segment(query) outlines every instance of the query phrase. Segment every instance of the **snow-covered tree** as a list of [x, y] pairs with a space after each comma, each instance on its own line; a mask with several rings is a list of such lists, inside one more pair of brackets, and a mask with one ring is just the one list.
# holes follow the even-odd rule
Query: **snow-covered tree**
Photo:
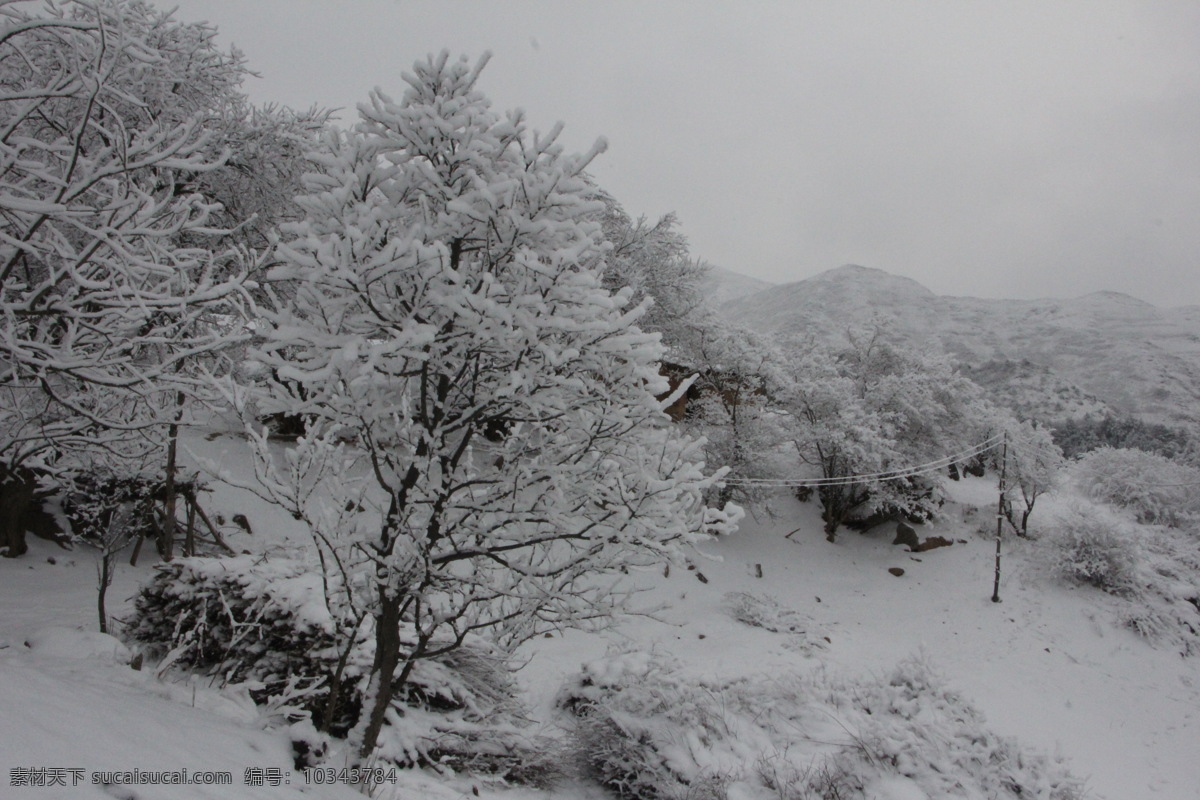
[[[189, 387], [187, 364], [225, 344], [229, 333], [211, 322], [213, 312], [227, 313], [243, 291], [240, 260], [200, 244], [216, 207], [194, 188], [196, 177], [217, 167], [225, 155], [206, 127], [217, 109], [227, 105], [245, 71], [238, 56], [217, 51], [210, 26], [182, 24], [145, 4], [123, 0], [68, 1], [59, 3], [8, 2], [0, 5], [0, 379], [0, 478], [6, 492], [28, 492], [32, 482], [88, 468], [89, 461], [138, 460], [162, 445], [165, 426], [178, 421], [180, 392]], [[23, 529], [5, 524], [0, 549], [11, 557], [24, 551]]]
[[686, 418], [681, 423], [685, 429], [704, 437], [708, 462], [729, 467], [727, 479], [716, 495], [718, 506], [731, 499], [739, 503], [761, 503], [767, 498], [762, 485], [751, 482], [783, 478], [794, 474], [794, 459], [788, 449], [789, 431], [786, 414], [772, 405], [772, 396], [777, 394], [784, 381], [779, 373], [781, 356], [772, 346], [751, 332], [711, 320], [694, 329], [692, 366], [697, 371], [692, 393], [697, 396], [688, 402]]
[[1029, 520], [1038, 499], [1058, 486], [1064, 476], [1067, 464], [1061, 450], [1055, 442], [1052, 433], [1048, 428], [1029, 421], [1018, 421], [1009, 417], [998, 421], [990, 433], [1000, 430], [1004, 437], [1004, 449], [993, 452], [998, 463], [1000, 454], [1005, 454], [1004, 470], [1006, 489], [1002, 512], [1019, 536], [1029, 536]]
[[629, 288], [635, 305], [648, 297], [652, 302], [638, 324], [645, 330], [660, 333], [670, 358], [688, 365], [697, 358], [696, 347], [699, 334], [718, 323], [704, 296], [703, 282], [711, 268], [708, 264], [690, 255], [687, 239], [677, 230], [678, 220], [674, 213], [668, 213], [652, 224], [644, 217], [633, 220], [616, 200], [602, 190], [597, 195], [604, 207], [599, 215], [603, 234], [610, 246], [602, 276], [603, 286], [611, 291]]
[[815, 468], [823, 482], [817, 488], [828, 540], [833, 541], [840, 526], [848, 520], [882, 514], [894, 514], [920, 518], [932, 515], [940, 503], [941, 467], [893, 478], [974, 445], [980, 411], [978, 387], [959, 374], [944, 356], [909, 351], [889, 343], [883, 330], [870, 333], [850, 336], [849, 346], [839, 350], [797, 342], [790, 347], [789, 383], [780, 393], [780, 401], [792, 416], [792, 439], [801, 462]]
[[614, 198], [600, 190], [596, 195], [604, 205], [600, 220], [610, 246], [602, 278], [603, 286], [612, 291], [630, 289], [634, 302], [650, 301], [648, 311], [638, 322], [643, 330], [659, 333], [666, 348], [663, 372], [672, 377], [672, 388], [695, 375], [686, 393], [684, 429], [705, 439], [707, 461], [729, 467], [731, 481], [710, 493], [721, 504], [731, 499], [741, 503], [763, 501], [764, 492], [740, 481], [781, 476], [777, 455], [780, 443], [786, 441], [779, 424], [781, 415], [768, 407], [767, 386], [777, 384], [769, 374], [775, 367], [773, 349], [749, 331], [733, 328], [720, 318], [706, 296], [705, 282], [712, 266], [690, 254], [687, 239], [677, 230], [678, 218], [670, 212], [651, 224], [647, 218], [632, 219]]
[[699, 446], [671, 429], [653, 394], [666, 388], [657, 371], [659, 340], [635, 327], [644, 307], [628, 305], [629, 291], [612, 295], [600, 285], [605, 250], [583, 171], [604, 143], [582, 156], [565, 156], [554, 131], [530, 135], [520, 111], [499, 116], [475, 85], [487, 58], [474, 65], [442, 55], [417, 63], [399, 102], [376, 90], [350, 133], [329, 133], [302, 205], [307, 214], [280, 250], [286, 264], [271, 277], [294, 281], [295, 296], [268, 315], [259, 362], [276, 377], [257, 401], [260, 410], [308, 415], [308, 430], [280, 469], [262, 444], [262, 491], [311, 524], [331, 588], [354, 626], [363, 620], [374, 629], [375, 656], [368, 702], [354, 736], [364, 758], [376, 748], [392, 698], [404, 690], [415, 663], [461, 645], [466, 637], [482, 633], [507, 646], [546, 630], [607, 621], [621, 604], [620, 572], [670, 557], [705, 528]]
[[[280, 224], [300, 219], [302, 214], [294, 199], [303, 192], [302, 177], [310, 167], [306, 154], [319, 142], [329, 120], [329, 112], [316, 108], [300, 111], [277, 105], [254, 106], [244, 96], [235, 94], [221, 107], [215, 109], [205, 129], [215, 134], [214, 144], [227, 154], [218, 166], [194, 176], [191, 187], [219, 206], [210, 217], [219, 232], [218, 241], [222, 244], [232, 244], [262, 254], [272, 249]], [[271, 258], [255, 262], [263, 268], [270, 268]], [[211, 246], [212, 233], [208, 232], [205, 244]]]

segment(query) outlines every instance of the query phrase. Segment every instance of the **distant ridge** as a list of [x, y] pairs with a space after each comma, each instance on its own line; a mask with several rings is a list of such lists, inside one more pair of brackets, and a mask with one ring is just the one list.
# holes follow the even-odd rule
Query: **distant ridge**
[[709, 274], [706, 279], [705, 286], [706, 295], [714, 305], [719, 305], [732, 300], [759, 292], [774, 286], [772, 283], [716, 266], [711, 266]]
[[877, 288], [901, 288], [904, 292], [919, 295], [934, 296], [932, 292], [917, 281], [890, 273], [880, 269], [853, 264], [847, 264], [824, 272], [800, 283], [819, 282], [840, 284], [852, 282], [865, 286], [873, 286]]
[[845, 265], [801, 281], [784, 284], [723, 302], [719, 307], [724, 316], [744, 326], [768, 334], [791, 334], [819, 339], [843, 339], [848, 329], [879, 325], [910, 346], [938, 348], [955, 356], [977, 381], [1025, 414], [1050, 420], [1107, 412], [1130, 414], [1151, 422], [1200, 427], [1200, 307], [1163, 309], [1119, 292], [1100, 291], [1071, 299], [1020, 300], [938, 296], [917, 281], [870, 267]]

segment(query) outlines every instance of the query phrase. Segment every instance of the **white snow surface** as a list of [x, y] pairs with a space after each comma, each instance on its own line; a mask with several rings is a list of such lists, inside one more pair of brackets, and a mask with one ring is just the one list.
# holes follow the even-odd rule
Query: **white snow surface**
[[[1032, 545], [1006, 537], [999, 604], [991, 602], [995, 546], [985, 529], [995, 500], [995, 485], [984, 478], [953, 484], [943, 519], [919, 531], [956, 540], [955, 545], [914, 555], [891, 543], [892, 526], [862, 534], [844, 530], [835, 545], [825, 541], [816, 505], [781, 498], [770, 517], [760, 510], [744, 519], [739, 533], [707, 545], [689, 570], [653, 571], [632, 576], [646, 591], [643, 601], [664, 606], [654, 616], [634, 616], [606, 634], [565, 633], [527, 645], [528, 664], [517, 675], [537, 716], [550, 719], [555, 694], [569, 676], [602, 657], [613, 643], [669, 653], [699, 672], [721, 679], [823, 668], [851, 675], [883, 675], [908, 656], [919, 654], [986, 717], [996, 732], [1048, 753], [1061, 754], [1097, 799], [1200, 799], [1200, 661], [1150, 644], [1120, 625], [1112, 598], [1089, 588], [1071, 589], [1048, 580], [1032, 561]], [[157, 675], [151, 662], [138, 672], [129, 666], [130, 654], [118, 640], [96, 633], [96, 556], [86, 547], [68, 552], [33, 538], [27, 555], [0, 564], [0, 798], [346, 798], [359, 796], [350, 785], [309, 785], [293, 767], [286, 722], [254, 706], [244, 691], [208, 685], [209, 681]], [[585, 800], [607, 796], [596, 787], [577, 782], [544, 792], [404, 771], [379, 797], [463, 798], [469, 796]], [[245, 513], [255, 534], [230, 534], [233, 546], [258, 552], [300, 535], [295, 522], [245, 492], [217, 486], [205, 499], [211, 515]], [[823, 647], [797, 647], [796, 636], [737, 622], [728, 610], [731, 592], [771, 599], [819, 631]], [[231, 771], [233, 786], [92, 785], [94, 771], [173, 771]], [[194, 436], [190, 449], [245, 476], [250, 468], [244, 442], [228, 435], [212, 440]], [[137, 584], [151, 576], [154, 556], [145, 552], [136, 569], [123, 560], [107, 601], [115, 617], [127, 612]], [[83, 769], [78, 787], [31, 788], [11, 786], [15, 770], [51, 767]], [[926, 797], [912, 782], [898, 776], [867, 787], [878, 800], [907, 800]], [[246, 768], [274, 769], [290, 784], [251, 786], [244, 782]], [[1065, 499], [1052, 497], [1035, 514], [1046, 514]]]

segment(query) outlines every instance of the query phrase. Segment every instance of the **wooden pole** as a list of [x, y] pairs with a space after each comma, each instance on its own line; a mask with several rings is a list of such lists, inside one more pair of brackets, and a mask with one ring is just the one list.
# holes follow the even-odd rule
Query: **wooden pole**
[[183, 417], [183, 411], [186, 397], [182, 391], [177, 391], [176, 396], [176, 410], [174, 419], [168, 427], [168, 444], [164, 488], [164, 501], [165, 511], [160, 536], [161, 548], [163, 561], [171, 561], [174, 556], [174, 542], [176, 530], [176, 487], [175, 474], [177, 466], [177, 448], [180, 423]]
[[184, 545], [185, 555], [190, 557], [196, 555], [195, 540], [195, 515], [196, 506], [194, 500], [189, 493], [185, 498], [185, 502], [187, 509], [187, 526], [185, 536]]
[[136, 542], [129, 562], [131, 566], [136, 566], [140, 553], [141, 548], [145, 538], [144, 532], [139, 532], [138, 537]]
[[996, 519], [996, 542], [995, 569], [993, 593], [991, 600], [995, 603], [1001, 602], [999, 591], [1001, 568], [1001, 553], [1003, 512], [1006, 487], [1007, 441], [1007, 432], [1005, 430], [1002, 451], [1002, 463], [999, 481], [999, 495]]
[[211, 521], [198, 502], [194, 494], [189, 491], [185, 496], [195, 513], [208, 529], [213, 538], [213, 541], [231, 555], [236, 553], [222, 538], [217, 528]]

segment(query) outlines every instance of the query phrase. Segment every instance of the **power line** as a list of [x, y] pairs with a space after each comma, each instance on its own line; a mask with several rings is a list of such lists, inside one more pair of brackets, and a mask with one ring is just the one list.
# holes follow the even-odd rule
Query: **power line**
[[[997, 448], [1003, 443], [1003, 434], [998, 434], [970, 448], [920, 465], [889, 471], [828, 478], [789, 478], [771, 479], [733, 478], [720, 481], [722, 485], [751, 487], [782, 488], [837, 486], [849, 486], [871, 481], [888, 481], [928, 474]], [[1148, 483], [1130, 481], [1131, 485], [1143, 488], [1200, 488], [1200, 482], [1170, 483]]]
[[843, 486], [853, 485], [876, 480], [880, 481], [895, 480], [927, 474], [994, 449], [1002, 443], [1004, 438], [1003, 434], [998, 434], [968, 449], [942, 457], [920, 465], [882, 472], [859, 475], [824, 478], [756, 479], [748, 478], [734, 478], [720, 482], [732, 486], [756, 486], [786, 488], [797, 487]]
[[854, 484], [869, 480], [888, 480], [924, 474], [974, 456], [995, 448], [1002, 441], [1002, 436], [995, 436], [979, 444], [954, 454], [941, 457], [925, 464], [881, 472], [830, 478], [758, 479], [730, 479], [728, 483], [742, 483], [792, 485], [827, 485]]

